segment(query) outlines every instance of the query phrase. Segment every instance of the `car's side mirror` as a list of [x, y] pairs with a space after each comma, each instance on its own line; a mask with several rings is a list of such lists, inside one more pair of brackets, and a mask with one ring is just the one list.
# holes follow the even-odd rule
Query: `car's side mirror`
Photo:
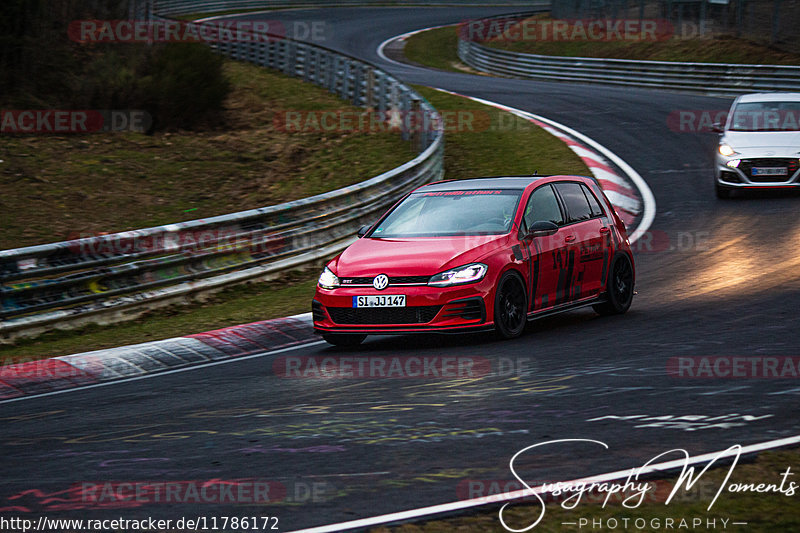
[[712, 132], [717, 133], [723, 133], [724, 130], [722, 125], [720, 122], [716, 122], [712, 124], [711, 128]]
[[372, 226], [369, 224], [360, 227], [357, 233], [358, 238], [362, 238], [369, 230]]
[[554, 223], [550, 221], [545, 221], [543, 220], [534, 222], [530, 227], [527, 232], [526, 237], [536, 237], [547, 236], [555, 234], [558, 230], [558, 226]]

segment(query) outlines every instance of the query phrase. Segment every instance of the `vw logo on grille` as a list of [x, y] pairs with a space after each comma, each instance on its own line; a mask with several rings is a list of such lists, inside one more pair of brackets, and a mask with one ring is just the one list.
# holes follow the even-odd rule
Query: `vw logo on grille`
[[385, 289], [388, 285], [389, 281], [388, 277], [384, 274], [380, 274], [374, 278], [373, 283], [373, 287], [377, 290], [381, 290]]

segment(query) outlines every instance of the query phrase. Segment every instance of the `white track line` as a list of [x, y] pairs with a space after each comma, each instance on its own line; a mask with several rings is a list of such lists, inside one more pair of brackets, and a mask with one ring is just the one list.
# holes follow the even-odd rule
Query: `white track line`
[[509, 112], [527, 120], [532, 119], [542, 122], [581, 141], [612, 162], [626, 174], [637, 188], [641, 196], [643, 204], [643, 211], [641, 220], [637, 228], [630, 236], [631, 244], [639, 239], [649, 228], [653, 221], [656, 211], [655, 198], [645, 180], [624, 160], [609, 149], [587, 136], [569, 127], [545, 117], [481, 98], [469, 96], [439, 88], [433, 88], [439, 91], [458, 96], [464, 97], [476, 102], [491, 106]]
[[303, 11], [316, 9], [313, 7], [307, 7], [295, 8], [291, 7], [289, 8], [285, 8], [269, 10], [248, 11], [237, 13], [211, 16], [191, 21], [195, 23], [199, 23], [232, 18], [240, 18], [244, 16], [267, 14], [285, 11]]
[[[532, 490], [524, 489], [508, 493], [495, 495], [491, 497], [482, 497], [426, 507], [334, 524], [298, 530], [293, 533], [320, 533], [335, 532], [350, 529], [372, 527], [384, 524], [414, 519], [496, 503], [507, 502], [536, 494], [545, 494], [549, 492], [539, 487]], [[791, 445], [800, 444], [800, 435], [745, 446], [738, 450], [722, 450], [682, 459], [653, 464], [641, 469], [639, 473], [640, 477], [655, 473], [671, 470], [709, 461], [715, 458], [723, 459], [739, 454], [743, 455]], [[599, 483], [628, 478], [631, 472], [631, 468], [599, 475], [561, 482], [562, 484]]]

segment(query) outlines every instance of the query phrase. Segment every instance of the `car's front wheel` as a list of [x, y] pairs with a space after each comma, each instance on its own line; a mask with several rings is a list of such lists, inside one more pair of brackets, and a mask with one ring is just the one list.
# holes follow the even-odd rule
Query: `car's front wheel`
[[593, 308], [599, 315], [608, 315], [623, 314], [630, 308], [634, 293], [634, 276], [633, 267], [630, 259], [627, 254], [620, 253], [613, 260], [608, 276], [606, 291], [607, 301], [593, 306]]
[[367, 335], [355, 334], [323, 334], [322, 336], [325, 341], [333, 345], [341, 347], [352, 347], [360, 345], [365, 339]]
[[527, 320], [527, 297], [523, 282], [519, 276], [511, 272], [505, 272], [498, 283], [495, 296], [494, 315], [495, 328], [498, 335], [503, 338], [508, 339], [517, 337], [523, 333]]

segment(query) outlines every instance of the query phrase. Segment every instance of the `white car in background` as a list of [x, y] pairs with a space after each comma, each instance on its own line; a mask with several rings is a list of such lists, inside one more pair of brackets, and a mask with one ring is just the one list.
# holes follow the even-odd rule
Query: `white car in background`
[[717, 197], [728, 198], [734, 189], [800, 188], [800, 93], [758, 93], [739, 96], [733, 103], [724, 126], [715, 123], [715, 131], [721, 134], [716, 155], [715, 174], [715, 185]]

